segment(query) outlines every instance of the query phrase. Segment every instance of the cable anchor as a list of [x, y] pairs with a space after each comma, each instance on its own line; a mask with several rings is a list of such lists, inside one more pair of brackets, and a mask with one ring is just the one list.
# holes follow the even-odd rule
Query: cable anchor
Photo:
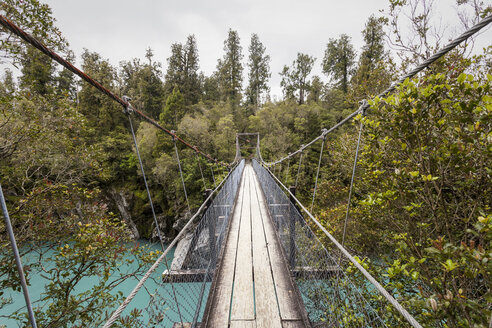
[[127, 104], [128, 105], [124, 106], [123, 111], [124, 114], [129, 115], [134, 113], [134, 111], [130, 103], [131, 99], [131, 97], [127, 96], [122, 96], [122, 98]]
[[362, 99], [364, 100], [359, 101], [359, 109], [361, 112], [362, 116], [365, 116], [368, 108], [370, 107], [368, 101], [366, 99]]

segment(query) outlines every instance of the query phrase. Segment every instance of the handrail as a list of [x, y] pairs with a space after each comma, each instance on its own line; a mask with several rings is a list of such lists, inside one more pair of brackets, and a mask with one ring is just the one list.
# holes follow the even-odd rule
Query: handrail
[[326, 229], [306, 208], [295, 196], [264, 164], [260, 164], [256, 159], [253, 159], [271, 175], [278, 185], [280, 185], [297, 204], [324, 233], [342, 253], [375, 287], [382, 296], [386, 298], [409, 323], [415, 328], [423, 328], [409, 312], [404, 309], [394, 297], [390, 295], [382, 285], [348, 252], [346, 248], [339, 243]]
[[236, 164], [236, 165], [219, 184], [210, 194], [202, 204], [197, 211], [190, 219], [178, 234], [168, 246], [162, 254], [145, 274], [125, 300], [113, 313], [110, 318], [105, 324], [102, 328], [108, 328], [118, 319], [121, 314], [132, 300], [150, 276], [157, 268], [171, 250], [181, 238], [195, 220], [207, 206], [212, 197], [222, 186], [232, 173], [239, 165], [241, 161]]

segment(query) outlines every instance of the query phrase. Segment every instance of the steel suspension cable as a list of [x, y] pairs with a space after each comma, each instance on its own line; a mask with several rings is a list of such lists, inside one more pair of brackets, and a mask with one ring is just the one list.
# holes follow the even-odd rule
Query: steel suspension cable
[[[492, 15], [489, 15], [455, 39], [443, 48], [417, 66], [411, 71], [403, 76], [374, 98], [382, 98], [387, 96], [392, 92], [407, 79], [411, 79], [412, 78], [459, 45], [461, 43], [469, 38], [492, 22]], [[346, 123], [359, 114], [368, 110], [371, 107], [367, 101], [366, 103], [341, 121], [329, 129], [327, 133], [330, 133]], [[321, 138], [323, 137], [320, 135], [307, 144], [302, 146], [296, 151], [272, 163], [264, 163], [269, 166], [283, 161], [295, 155], [311, 145]], [[263, 160], [261, 160], [262, 164]]]
[[[344, 246], [346, 233], [347, 225], [349, 218], [349, 214], [350, 208], [353, 189], [354, 180], [356, 171], [357, 164], [359, 151], [360, 149], [360, 144], [363, 127], [363, 122], [361, 118], [359, 129], [359, 132], [357, 142], [356, 150], [354, 158], [353, 168], [352, 172], [351, 181], [349, 189], [348, 201], [347, 206], [345, 219], [344, 224], [342, 240], [342, 246]], [[364, 116], [365, 112], [363, 112]]]
[[191, 212], [190, 206], [188, 198], [183, 174], [180, 161], [179, 155], [177, 147], [176, 140], [173, 138], [174, 145], [176, 157], [177, 158], [178, 166], [182, 184], [185, 197], [189, 213], [190, 212]]
[[295, 182], [295, 187], [297, 190], [298, 181], [301, 167], [303, 155], [303, 153], [301, 150], [300, 157], [300, 158], [298, 166], [298, 170]]
[[258, 132], [257, 135], [257, 153], [258, 153], [257, 155], [261, 162], [263, 162], [263, 159], [261, 154], [260, 141], [260, 136]]
[[199, 168], [199, 169], [201, 176], [204, 188], [204, 192], [207, 188], [206, 187], [206, 184], [203, 172], [201, 165], [200, 159], [197, 153], [197, 160]]
[[215, 189], [216, 187], [216, 180], [215, 180], [213, 168], [214, 164], [213, 163], [211, 167], [210, 167], [212, 175], [213, 182], [214, 186]]
[[0, 201], [5, 223], [6, 229], [8, 233], [18, 273], [19, 278], [21, 285], [28, 313], [29, 320], [31, 324], [32, 328], [37, 328], [37, 325], [29, 294], [29, 292], [20, 256], [11, 222], [8, 210], [2, 188], [0, 183]]
[[287, 170], [285, 176], [285, 183], [287, 183], [288, 175], [289, 175], [290, 163], [290, 157], [288, 160]]
[[178, 136], [174, 133], [160, 125], [159, 123], [140, 110], [134, 108], [129, 104], [128, 99], [121, 98], [69, 62], [60, 56], [41, 42], [20, 28], [18, 26], [2, 15], [0, 15], [0, 25], [4, 27], [54, 60], [78, 76], [113, 100], [123, 106], [125, 110], [129, 108], [142, 119], [174, 138], [187, 147], [193, 149], [198, 149], [198, 152], [209, 161], [214, 162], [220, 165], [228, 167], [228, 165], [218, 161], [209, 155]]
[[[131, 117], [131, 112], [127, 108], [126, 113], [129, 120], [131, 133], [135, 146], [136, 152], [139, 162], [143, 178], [151, 209], [153, 217], [154, 222], [156, 226], [157, 231], [160, 244], [163, 252], [166, 250], [164, 244], [156, 214], [151, 195], [148, 185], [144, 169], [142, 160], [140, 154], [138, 145], [135, 134]], [[174, 285], [171, 281], [171, 286], [179, 317], [182, 325], [183, 325], [183, 321], [178, 302], [174, 286]], [[167, 270], [169, 270], [169, 266], [168, 263], [167, 258], [164, 258], [164, 262]]]
[[314, 189], [313, 194], [311, 206], [311, 212], [313, 212], [314, 203], [316, 195], [318, 183], [318, 180], [320, 168], [323, 152], [324, 146], [326, 139], [326, 134], [327, 130], [323, 128], [323, 132], [324, 136], [322, 140], [322, 142], [319, 159], [318, 163]]

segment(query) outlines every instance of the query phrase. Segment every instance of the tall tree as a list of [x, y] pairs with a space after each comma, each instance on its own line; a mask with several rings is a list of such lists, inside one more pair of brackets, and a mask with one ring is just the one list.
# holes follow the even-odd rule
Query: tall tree
[[198, 71], [199, 69], [199, 59], [195, 35], [189, 35], [185, 44], [175, 43], [171, 45], [171, 56], [167, 59], [168, 63], [168, 66], [165, 77], [165, 84], [164, 86], [167, 97], [173, 92], [174, 88], [177, 88], [183, 96], [186, 104], [195, 104], [200, 100], [201, 94], [201, 85]]
[[20, 81], [20, 87], [43, 96], [50, 94], [54, 89], [54, 77], [53, 77], [55, 69], [51, 59], [33, 47], [28, 47], [25, 54], [22, 57], [21, 63], [22, 65]]
[[123, 84], [121, 89], [124, 94], [130, 96], [134, 105], [143, 110], [154, 118], [158, 118], [161, 111], [164, 105], [164, 89], [161, 77], [162, 77], [161, 64], [153, 60], [153, 52], [151, 48], [147, 48], [145, 57], [149, 63], [142, 64], [138, 58], [131, 61], [120, 63], [120, 77]]
[[285, 66], [280, 74], [282, 77], [281, 86], [284, 90], [284, 97], [287, 99], [293, 99], [297, 96], [298, 104], [304, 104], [306, 95], [309, 90], [310, 85], [307, 79], [312, 69], [316, 59], [306, 54], [298, 53], [296, 60], [294, 60], [291, 67]]
[[[126, 122], [126, 118], [121, 114], [121, 110], [116, 103], [90, 85], [86, 82], [82, 80], [79, 95], [79, 110], [96, 129], [97, 135], [106, 135], [110, 131], [118, 127], [123, 127]], [[116, 77], [116, 69], [106, 60], [102, 58], [98, 53], [85, 50], [82, 56], [82, 70], [109, 89], [114, 89]]]
[[180, 121], [183, 117], [185, 113], [184, 110], [184, 97], [180, 92], [178, 88], [175, 88], [172, 93], [172, 94], [167, 97], [166, 104], [163, 111], [160, 115], [160, 121], [165, 123], [166, 126], [170, 126], [176, 130]]
[[179, 88], [183, 86], [184, 72], [184, 50], [182, 44], [176, 42], [171, 45], [171, 55], [167, 59], [168, 65], [165, 76], [165, 87], [166, 95], [170, 95], [175, 87]]
[[161, 64], [153, 61], [153, 53], [151, 48], [148, 48], [146, 52], [146, 56], [148, 63], [136, 74], [137, 82], [137, 91], [144, 111], [145, 111], [154, 117], [158, 117], [162, 109], [164, 102], [164, 91], [163, 84], [161, 80], [162, 73], [161, 68]]
[[280, 85], [283, 90], [284, 99], [287, 100], [292, 100], [296, 99], [295, 92], [296, 90], [294, 86], [295, 82], [294, 82], [292, 74], [291, 69], [289, 66], [285, 65], [284, 66], [282, 70], [279, 74], [282, 78]]
[[189, 35], [186, 42], [184, 46], [184, 53], [185, 57], [184, 66], [184, 73], [185, 77], [184, 84], [184, 90], [185, 102], [195, 104], [200, 100], [201, 94], [201, 85], [198, 71], [199, 69], [199, 58], [197, 44], [196, 39], [194, 35]]
[[329, 76], [336, 84], [339, 87], [345, 92], [347, 92], [350, 77], [353, 73], [353, 69], [356, 54], [348, 35], [342, 34], [339, 39], [330, 39], [327, 45], [322, 64], [323, 72]]
[[249, 60], [248, 64], [249, 68], [249, 84], [246, 90], [247, 101], [258, 109], [261, 101], [261, 96], [262, 92], [266, 92], [270, 89], [267, 84], [269, 79], [271, 76], [269, 64], [270, 60], [270, 56], [265, 54], [266, 47], [261, 43], [257, 34], [252, 34], [251, 41], [249, 48]]
[[373, 15], [369, 17], [369, 18], [362, 33], [365, 43], [362, 49], [362, 52], [359, 59], [359, 64], [358, 73], [367, 78], [368, 74], [373, 71], [376, 67], [387, 55], [384, 46], [384, 41], [385, 33], [383, 29], [386, 21], [382, 18], [378, 18]]
[[223, 100], [229, 100], [235, 103], [238, 102], [241, 96], [242, 83], [243, 77], [242, 78], [243, 67], [241, 61], [243, 57], [242, 53], [242, 49], [239, 36], [237, 32], [229, 28], [228, 36], [224, 43], [224, 49], [225, 53], [222, 59], [218, 60], [217, 68], [219, 76], [219, 83], [221, 94]]
[[385, 37], [384, 26], [387, 21], [385, 18], [370, 16], [362, 33], [365, 42], [363, 46], [356, 71], [351, 81], [352, 85], [352, 92], [354, 99], [358, 100], [365, 97], [379, 93], [390, 83], [391, 77], [388, 64], [390, 62], [390, 58], [388, 54], [385, 50], [384, 42]]

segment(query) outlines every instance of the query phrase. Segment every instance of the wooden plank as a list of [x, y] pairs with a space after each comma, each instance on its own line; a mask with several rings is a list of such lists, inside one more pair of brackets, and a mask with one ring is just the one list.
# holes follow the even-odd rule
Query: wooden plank
[[236, 259], [233, 294], [231, 312], [231, 320], [254, 320], [255, 316], [254, 309], [254, 295], [252, 262], [251, 241], [251, 185], [250, 165], [245, 166], [245, 181], [240, 225]]
[[[255, 321], [251, 320], [242, 320], [238, 321], [231, 321], [230, 324], [230, 328], [252, 328], [256, 327]], [[227, 327], [226, 325], [225, 327]]]
[[278, 305], [280, 310], [280, 316], [283, 323], [284, 320], [295, 321], [303, 321], [299, 306], [302, 304], [298, 304], [295, 290], [290, 277], [290, 274], [286, 265], [283, 260], [283, 258], [278, 240], [275, 236], [275, 231], [272, 223], [269, 218], [262, 191], [256, 176], [256, 174], [253, 180], [255, 188], [254, 188], [258, 196], [260, 212], [262, 216], [271, 264], [274, 283], [278, 301]]
[[252, 234], [254, 278], [255, 286], [256, 316], [256, 321], [257, 327], [266, 328], [282, 328], [276, 294], [274, 284], [270, 259], [266, 241], [263, 218], [260, 209], [259, 196], [254, 185], [255, 173], [250, 169], [251, 181], [252, 185], [251, 190], [252, 196], [251, 201]]
[[221, 268], [217, 274], [219, 275], [214, 299], [214, 303], [211, 307], [212, 309], [210, 317], [208, 321], [208, 327], [227, 327], [229, 322], [230, 304], [233, 286], [236, 255], [239, 232], [239, 228], [242, 210], [245, 179], [243, 170], [243, 176], [237, 200], [239, 202], [236, 206], [231, 219], [231, 224], [226, 243]]

